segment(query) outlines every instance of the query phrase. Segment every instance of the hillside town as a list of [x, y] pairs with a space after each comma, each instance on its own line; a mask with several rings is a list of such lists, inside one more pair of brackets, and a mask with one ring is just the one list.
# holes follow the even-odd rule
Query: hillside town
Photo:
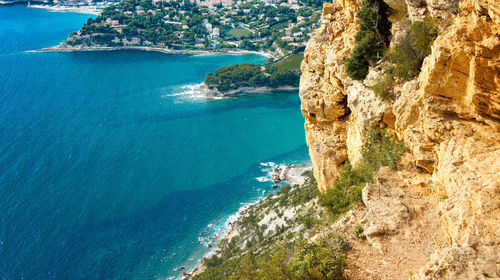
[[95, 18], [89, 18], [86, 24], [77, 32], [72, 33], [64, 45], [70, 48], [115, 47], [153, 47], [176, 50], [196, 50], [215, 51], [236, 50], [263, 51], [274, 54], [277, 58], [292, 53], [299, 53], [303, 51], [311, 30], [318, 26], [321, 1], [277, 0], [253, 0], [249, 1], [215, 0], [199, 0], [195, 2], [184, 0], [163, 1], [159, 0], [126, 0], [117, 4], [111, 5]]

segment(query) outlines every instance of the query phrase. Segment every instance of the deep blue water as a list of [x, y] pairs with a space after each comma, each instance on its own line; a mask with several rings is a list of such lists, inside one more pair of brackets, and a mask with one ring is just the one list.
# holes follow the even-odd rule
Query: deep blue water
[[[269, 191], [269, 183], [259, 183], [255, 178], [262, 175], [260, 162], [304, 162], [307, 158], [299, 99], [296, 93], [277, 93], [219, 100], [205, 100], [189, 94], [185, 89], [203, 80], [205, 74], [223, 65], [245, 62], [264, 62], [264, 58], [257, 56], [191, 56], [129, 51], [111, 52], [51, 53], [24, 52], [55, 45], [86, 21], [87, 15], [30, 10], [21, 5], [0, 6], [0, 279], [162, 279], [177, 275], [173, 269], [182, 265], [191, 267], [208, 249], [199, 244], [198, 238], [214, 231], [232, 213], [236, 212], [241, 205], [262, 195], [263, 190]], [[213, 223], [215, 228], [206, 228]]]

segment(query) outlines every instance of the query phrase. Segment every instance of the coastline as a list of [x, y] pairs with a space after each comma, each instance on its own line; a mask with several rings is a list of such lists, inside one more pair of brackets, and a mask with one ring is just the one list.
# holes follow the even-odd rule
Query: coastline
[[228, 92], [221, 92], [216, 89], [209, 89], [204, 83], [199, 90], [208, 98], [227, 97], [234, 97], [242, 95], [251, 94], [262, 94], [271, 92], [284, 91], [288, 92], [289, 91], [298, 91], [299, 89], [298, 87], [290, 86], [285, 86], [273, 88], [271, 87], [241, 87], [237, 89], [226, 91]]
[[[185, 272], [182, 279], [189, 279], [203, 272], [206, 268], [202, 262], [204, 258], [210, 257], [215, 254], [219, 254], [217, 252], [220, 248], [221, 241], [226, 240], [230, 241], [234, 237], [240, 234], [238, 224], [246, 215], [249, 209], [250, 209], [264, 200], [267, 196], [262, 195], [257, 200], [243, 204], [243, 205], [236, 213], [229, 215], [225, 224], [225, 228], [215, 241], [214, 247], [208, 252], [201, 257], [197, 265], [192, 269]], [[286, 180], [282, 180], [288, 184], [293, 186], [295, 185], [302, 186], [308, 182], [307, 176], [301, 175], [307, 171], [312, 171], [313, 165], [309, 162], [300, 166], [294, 166], [289, 169], [287, 173]], [[272, 172], [268, 172], [266, 175], [270, 183], [272, 183]], [[268, 165], [267, 166], [273, 167], [277, 166], [284, 167], [287, 165]]]
[[[104, 8], [108, 7], [110, 5], [62, 5], [58, 4], [54, 5], [47, 1], [28, 1], [24, 0], [14, 1], [0, 1], [0, 5], [25, 4], [26, 4], [28, 8], [33, 9], [39, 9], [46, 10], [54, 12], [61, 12], [80, 13], [87, 14], [100, 15]], [[37, 3], [35, 4], [29, 4], [29, 2]]]
[[34, 9], [41, 9], [50, 11], [55, 12], [63, 12], [80, 13], [87, 14], [100, 15], [103, 9], [107, 7], [108, 6], [76, 6], [54, 5], [33, 4], [29, 6], [29, 8]]
[[34, 50], [28, 52], [66, 52], [89, 51], [110, 51], [133, 50], [159, 52], [167, 54], [178, 54], [201, 55], [238, 55], [253, 54], [262, 56], [267, 57], [273, 57], [270, 53], [265, 52], [242, 50], [228, 50], [218, 51], [196, 50], [175, 50], [167, 48], [160, 47], [146, 46], [129, 46], [107, 47], [73, 47], [67, 46], [59, 45], [54, 47], [44, 48], [40, 50]]

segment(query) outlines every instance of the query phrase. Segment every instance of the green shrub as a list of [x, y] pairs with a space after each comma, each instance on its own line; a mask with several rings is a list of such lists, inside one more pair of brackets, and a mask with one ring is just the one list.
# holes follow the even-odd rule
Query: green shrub
[[369, 44], [365, 44], [364, 42], [359, 44], [355, 47], [351, 53], [349, 58], [347, 58], [345, 65], [346, 72], [349, 77], [355, 80], [360, 80], [364, 79], [367, 75], [369, 70], [369, 62], [366, 58], [366, 50], [370, 48]]
[[294, 256], [290, 261], [289, 266], [289, 270], [293, 272], [296, 278], [287, 278], [290, 279], [324, 279], [339, 280], [344, 279], [343, 275], [343, 271], [346, 265], [345, 249], [346, 250], [345, 242], [341, 236], [332, 234], [316, 242], [310, 243], [305, 242], [297, 246], [297, 251]]
[[354, 226], [354, 233], [357, 239], [362, 240], [366, 240], [366, 235], [364, 234], [364, 230], [362, 226], [359, 223]]
[[424, 21], [414, 22], [410, 27], [410, 31], [399, 39], [388, 56], [393, 64], [393, 70], [395, 74], [404, 80], [408, 81], [414, 79], [420, 72], [423, 61], [431, 52], [432, 43], [438, 35], [438, 31], [436, 25], [435, 20], [427, 17]]
[[73, 46], [79, 45], [83, 43], [82, 39], [76, 37], [72, 37], [66, 41], [67, 44]]
[[353, 168], [350, 163], [346, 163], [341, 172], [339, 178], [334, 184], [333, 188], [329, 189], [323, 194], [319, 195], [319, 203], [328, 210], [333, 217], [335, 219], [344, 214], [354, 206], [358, 202], [361, 200], [361, 191], [367, 183], [373, 183], [374, 176], [380, 166], [395, 166], [396, 160], [405, 152], [404, 143], [395, 137], [390, 137], [388, 130], [382, 130], [382, 131], [372, 126], [363, 144], [362, 151], [362, 160]]
[[208, 268], [215, 267], [221, 264], [222, 264], [223, 259], [219, 257], [216, 255], [211, 256], [213, 257], [208, 258], [204, 258], [203, 261], [203, 265], [207, 267]]
[[309, 215], [307, 215], [304, 219], [303, 223], [305, 227], [305, 228], [310, 229], [312, 228], [315, 223], [315, 221], [314, 217], [313, 217]]
[[324, 206], [333, 217], [335, 219], [342, 215], [352, 208], [357, 202], [361, 200], [361, 192], [365, 184], [373, 180], [373, 167], [362, 161], [355, 169], [348, 162], [342, 169], [339, 180], [334, 183], [334, 187], [327, 190], [325, 194], [320, 195], [319, 200], [320, 205]]
[[453, 14], [456, 15], [458, 15], [461, 11], [460, 4], [460, 0], [451, 0], [448, 7], [448, 11]]
[[406, 150], [403, 142], [396, 137], [391, 137], [388, 130], [380, 130], [376, 128], [371, 128], [363, 144], [362, 153], [364, 163], [370, 165], [375, 172], [381, 166], [390, 166], [394, 168], [397, 160]]
[[367, 75], [370, 63], [376, 62], [383, 54], [389, 45], [391, 24], [388, 17], [389, 6], [382, 0], [363, 0], [362, 7], [357, 14], [359, 21], [360, 28], [355, 38], [356, 45], [347, 59], [345, 66], [347, 75], [353, 79], [358, 80], [364, 79]]
[[392, 88], [394, 80], [392, 74], [390, 73], [385, 73], [380, 75], [375, 79], [374, 84], [370, 87], [374, 92], [377, 96], [383, 99], [388, 100], [392, 98]]

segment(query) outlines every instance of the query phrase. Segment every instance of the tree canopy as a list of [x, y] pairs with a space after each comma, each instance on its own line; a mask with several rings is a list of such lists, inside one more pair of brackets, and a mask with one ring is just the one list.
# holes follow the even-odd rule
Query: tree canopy
[[391, 34], [390, 32], [391, 26], [388, 16], [389, 6], [382, 0], [363, 0], [362, 8], [358, 11], [357, 16], [359, 19], [360, 28], [355, 38], [355, 46], [345, 64], [347, 75], [353, 79], [358, 80], [364, 79], [368, 73], [369, 66], [381, 58], [384, 52], [389, 46]]

